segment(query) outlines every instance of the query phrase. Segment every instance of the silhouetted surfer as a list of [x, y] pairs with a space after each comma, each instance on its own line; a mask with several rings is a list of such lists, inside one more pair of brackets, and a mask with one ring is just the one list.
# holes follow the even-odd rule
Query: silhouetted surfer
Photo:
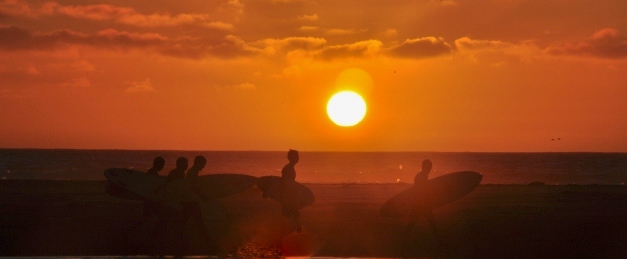
[[[406, 230], [406, 241], [409, 241], [410, 234], [414, 227], [417, 223], [420, 218], [424, 217], [428, 222], [430, 226], [432, 232], [438, 242], [440, 241], [440, 239], [435, 222], [434, 216], [431, 210], [427, 209], [418, 209], [419, 206], [413, 206], [413, 209], [409, 216], [409, 223]], [[418, 173], [416, 175], [414, 179], [414, 184], [416, 188], [424, 188], [428, 183], [428, 176], [432, 168], [432, 163], [429, 159], [425, 159], [422, 163], [422, 170]], [[417, 202], [424, 201], [424, 197], [415, 197]]]
[[[132, 231], [141, 226], [149, 221], [153, 215], [158, 215], [160, 208], [160, 204], [152, 200], [144, 199], [143, 202], [143, 208], [142, 215], [139, 221], [131, 227]], [[164, 168], [165, 161], [162, 157], [158, 156], [153, 161], [152, 167], [147, 170], [147, 174], [157, 176], [159, 176], [159, 172]]]
[[[158, 210], [158, 203], [155, 202], [150, 200], [144, 200], [143, 205], [143, 210], [142, 217], [140, 222], [142, 222], [146, 220], [151, 216], [155, 214]], [[153, 165], [152, 167], [148, 169], [147, 174], [157, 176], [159, 176], [159, 172], [164, 168], [165, 162], [164, 158], [163, 158], [159, 156], [153, 160]]]
[[185, 177], [185, 173], [188, 167], [188, 162], [187, 158], [183, 157], [179, 157], [176, 162], [176, 168], [171, 171], [168, 175], [166, 179], [166, 184], [173, 181], [186, 178]]
[[[160, 245], [159, 243], [157, 248], [162, 256], [163, 252], [164, 246], [169, 242], [173, 249], [175, 254], [182, 255], [184, 251], [184, 230], [187, 220], [184, 212], [164, 206], [161, 206], [160, 219], [158, 223], [155, 238], [163, 240]], [[188, 167], [188, 160], [184, 157], [179, 157], [176, 162], [176, 168], [171, 171], [167, 176], [165, 184], [166, 186], [172, 182], [177, 180], [184, 179], [186, 171]], [[170, 235], [166, 237], [165, 233], [169, 233]]]
[[165, 162], [164, 157], [163, 159], [160, 155], [153, 160], [153, 165], [152, 167], [148, 169], [147, 174], [156, 176], [160, 175], [157, 173], [159, 172], [164, 168]]
[[289, 192], [290, 191], [289, 187], [291, 183], [295, 183], [296, 173], [294, 167], [299, 160], [299, 156], [298, 151], [289, 149], [287, 156], [289, 163], [282, 168], [281, 175], [283, 181], [281, 187], [282, 203], [282, 210], [283, 214], [287, 217], [291, 217], [296, 225], [297, 232], [301, 232], [302, 228], [299, 222], [300, 214], [296, 204], [292, 202], [288, 202], [287, 198], [291, 195]]
[[198, 177], [199, 176], [199, 172], [205, 167], [207, 161], [205, 160], [207, 159], [202, 156], [196, 156], [193, 164], [187, 171], [186, 176], [188, 178]]
[[[201, 233], [206, 240], [210, 242], [210, 237], [207, 229], [204, 223], [200, 206], [199, 202], [190, 202], [188, 203], [184, 203], [184, 210], [185, 224], [190, 217], [196, 222], [196, 223], [200, 229]], [[193, 179], [198, 177], [200, 171], [205, 167], [207, 160], [202, 156], [197, 156], [194, 160], [192, 167], [187, 171], [186, 178]], [[197, 195], [206, 200], [202, 195], [198, 188], [201, 187], [196, 185], [198, 183], [195, 181], [191, 181], [191, 187]]]

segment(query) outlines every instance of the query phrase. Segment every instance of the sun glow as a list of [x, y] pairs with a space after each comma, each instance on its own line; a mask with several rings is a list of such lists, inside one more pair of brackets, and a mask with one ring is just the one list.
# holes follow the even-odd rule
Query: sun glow
[[365, 101], [360, 95], [352, 91], [342, 91], [333, 95], [329, 100], [327, 104], [327, 113], [330, 119], [337, 125], [345, 127], [353, 126], [361, 122], [365, 115], [367, 110]]

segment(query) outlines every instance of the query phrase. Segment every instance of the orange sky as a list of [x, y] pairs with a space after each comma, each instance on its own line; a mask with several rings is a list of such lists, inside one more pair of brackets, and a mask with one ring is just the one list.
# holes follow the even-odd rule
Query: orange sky
[[[627, 1], [581, 0], [479, 0], [329, 1], [325, 0], [133, 1], [42, 1], [4, 0], [0, 2], [0, 148], [164, 149], [227, 150], [376, 151], [580, 151], [627, 152]], [[363, 122], [349, 129], [336, 126], [328, 119], [325, 108], [328, 98], [343, 87], [337, 83], [339, 74], [349, 68], [367, 76], [351, 87], [365, 97], [369, 109]]]

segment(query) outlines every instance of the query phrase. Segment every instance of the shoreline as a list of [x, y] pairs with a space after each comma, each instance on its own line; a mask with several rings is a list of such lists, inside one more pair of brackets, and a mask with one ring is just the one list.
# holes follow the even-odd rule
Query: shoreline
[[[559, 257], [596, 258], [621, 258], [627, 256], [627, 190], [625, 185], [505, 185], [483, 184], [468, 195], [454, 202], [433, 210], [438, 227], [445, 240], [445, 248], [432, 237], [427, 224], [421, 221], [411, 233], [409, 239], [404, 238], [407, 223], [404, 219], [382, 218], [378, 210], [386, 200], [409, 186], [409, 184], [358, 184], [347, 186], [339, 184], [306, 184], [316, 195], [316, 203], [301, 210], [304, 231], [300, 234], [291, 231], [289, 222], [282, 217], [278, 203], [263, 199], [256, 188], [203, 205], [203, 216], [213, 238], [211, 243], [203, 241], [196, 225], [191, 220], [184, 229], [189, 242], [188, 254], [224, 256], [250, 243], [272, 244], [281, 247], [283, 255], [302, 255], [320, 257], [403, 257], [403, 249], [412, 257], [479, 258], [552, 258]], [[142, 204], [138, 201], [124, 200], [104, 194], [105, 181], [9, 180], [2, 180], [0, 185], [0, 237], [5, 247], [0, 256], [115, 256], [149, 254], [152, 250], [148, 244], [150, 223], [131, 231], [141, 216]], [[408, 240], [410, 244], [408, 249], [401, 244]]]
[[[612, 184], [596, 183], [547, 183], [540, 181], [531, 181], [527, 183], [480, 183], [479, 186], [627, 186], [627, 183], [616, 183]], [[30, 182], [35, 183], [39, 182], [44, 183], [89, 183], [98, 184], [105, 183], [109, 180], [104, 179], [102, 180], [87, 180], [65, 179], [0, 179], [0, 184], [7, 183], [10, 185], [20, 182]], [[319, 185], [336, 185], [349, 187], [352, 186], [370, 185], [381, 186], [385, 185], [396, 186], [409, 186], [413, 184], [408, 182], [298, 182], [304, 185], [310, 185], [314, 186]]]

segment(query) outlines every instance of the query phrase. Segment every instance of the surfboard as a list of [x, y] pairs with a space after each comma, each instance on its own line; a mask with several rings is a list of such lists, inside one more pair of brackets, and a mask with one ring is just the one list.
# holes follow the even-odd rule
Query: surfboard
[[[313, 204], [315, 200], [314, 195], [309, 188], [295, 181], [287, 181], [284, 187], [286, 194], [281, 196], [281, 192], [283, 179], [278, 176], [263, 176], [258, 179], [257, 183], [257, 187], [271, 199], [283, 204], [294, 204], [299, 209], [305, 206]], [[285, 200], [281, 200], [283, 196]]]
[[226, 197], [242, 192], [254, 186], [257, 182], [258, 178], [253, 176], [238, 174], [209, 174], [200, 176], [193, 178], [187, 178], [173, 181], [164, 185], [161, 189], [157, 191], [157, 199], [166, 201], [185, 202], [193, 202], [204, 201]]
[[123, 168], [111, 168], [104, 171], [105, 176], [116, 188], [107, 187], [107, 192], [117, 197], [129, 198], [133, 196], [128, 193], [134, 194], [142, 198], [155, 201], [178, 202], [198, 202], [226, 197], [241, 192], [254, 186], [257, 181], [257, 177], [239, 174], [214, 174], [202, 175], [195, 178], [187, 178], [174, 181], [166, 184], [166, 178], [159, 176], [149, 175], [144, 172]]
[[121, 187], [121, 186], [110, 181], [106, 183], [105, 189], [105, 193], [106, 193], [112, 196], [119, 198], [131, 200], [137, 200], [139, 201], [146, 200], [146, 198], [139, 195]]
[[424, 185], [418, 186], [413, 186], [406, 190], [394, 196], [382, 205], [380, 212], [382, 217], [400, 217], [409, 216], [411, 212], [425, 211], [440, 207], [456, 200], [468, 194], [478, 186], [482, 179], [482, 175], [476, 172], [470, 171], [463, 171], [448, 174], [428, 180]]
[[134, 194], [138, 196], [134, 199], [140, 199], [140, 197], [146, 199], [154, 199], [154, 196], [157, 189], [164, 184], [166, 180], [165, 177], [150, 175], [144, 172], [136, 170], [124, 168], [110, 168], [105, 170], [104, 174], [111, 185], [106, 188], [107, 193], [114, 196], [122, 198], [127, 198]]

